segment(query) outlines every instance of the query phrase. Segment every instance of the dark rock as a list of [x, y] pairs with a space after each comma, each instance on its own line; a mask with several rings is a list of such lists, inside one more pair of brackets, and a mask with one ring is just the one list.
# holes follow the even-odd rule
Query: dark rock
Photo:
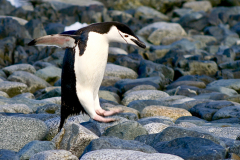
[[215, 102], [210, 102], [198, 104], [191, 108], [190, 111], [193, 116], [196, 116], [206, 120], [211, 121], [213, 116], [219, 109], [229, 106], [234, 106], [234, 103], [227, 101], [213, 101]]
[[[11, 36], [4, 38], [0, 40], [0, 55], [1, 59], [0, 62], [0, 66], [5, 67], [3, 66], [11, 65], [13, 63], [14, 55], [14, 51], [16, 44], [16, 38], [12, 36]], [[1, 24], [0, 27], [1, 34], [4, 32], [2, 31], [1, 30]], [[1, 17], [0, 19], [1, 21]]]
[[36, 113], [38, 114], [42, 113], [49, 114], [55, 114], [60, 115], [60, 111], [61, 105], [57, 104], [48, 104], [41, 106], [37, 108]]
[[207, 87], [206, 86], [204, 82], [192, 81], [176, 81], [172, 83], [166, 87], [166, 89], [170, 89], [177, 88], [179, 86], [187, 86], [185, 85], [196, 87], [203, 88]]
[[38, 61], [33, 64], [33, 65], [36, 70], [42, 69], [50, 66], [52, 66], [54, 65], [48, 62], [44, 62]]
[[132, 150], [139, 151], [147, 153], [157, 153], [155, 149], [152, 148], [152, 147], [138, 141], [130, 140], [124, 140], [114, 137], [100, 137], [100, 138], [93, 140], [90, 143], [85, 149], [82, 155], [82, 156], [87, 153], [91, 151], [105, 149], [119, 149]]
[[225, 119], [220, 119], [211, 121], [211, 123], [228, 123], [235, 124], [233, 123], [239, 124], [240, 122], [240, 118], [223, 118]]
[[148, 134], [147, 130], [141, 125], [138, 123], [134, 121], [126, 121], [128, 122], [124, 122], [111, 127], [106, 130], [105, 131], [102, 135], [103, 136], [113, 136], [117, 137], [121, 139], [128, 140], [132, 140], [138, 136], [141, 135]]
[[64, 32], [65, 25], [64, 25], [60, 23], [50, 23], [46, 25], [45, 28], [44, 28], [48, 36], [49, 35], [54, 34], [58, 34]]
[[155, 105], [159, 105], [160, 103], [160, 101], [156, 100], [137, 100], [130, 102], [128, 105], [128, 107], [133, 108], [139, 111], [140, 113], [146, 106]]
[[178, 103], [175, 103], [171, 105], [171, 107], [182, 108], [188, 110], [189, 110], [194, 106], [197, 104], [209, 102], [213, 101], [212, 100], [206, 99], [193, 99], [192, 97], [192, 99]]
[[138, 69], [139, 77], [143, 78], [144, 77], [150, 77], [159, 76], [164, 75], [166, 79], [167, 78], [168, 78], [172, 80], [173, 80], [174, 73], [173, 69], [164, 65], [159, 64], [146, 60], [142, 60], [140, 64], [139, 71]]
[[208, 18], [206, 13], [202, 11], [198, 12], [195, 12], [186, 14], [180, 18], [181, 19], [177, 22], [180, 23], [183, 28], [188, 30], [189, 29], [194, 29], [199, 31], [203, 30], [207, 25], [208, 27]]
[[110, 17], [112, 18], [112, 21], [116, 21], [126, 24], [130, 24], [131, 20], [132, 22], [133, 17], [132, 15], [123, 11], [111, 10], [110, 9], [107, 13], [109, 16]]
[[1, 154], [0, 160], [20, 160], [18, 155], [16, 154], [18, 153], [11, 150], [4, 149], [0, 149], [0, 156]]
[[120, 94], [121, 93], [119, 89], [115, 87], [111, 86], [100, 86], [100, 90], [104, 90], [116, 93], [116, 94]]
[[41, 95], [42, 96], [37, 97], [37, 101], [38, 100], [54, 97], [60, 97], [61, 95], [61, 88], [57, 88], [53, 89], [46, 93]]
[[183, 122], [188, 122], [198, 125], [204, 125], [202, 124], [207, 123], [207, 121], [194, 116], [185, 116], [178, 118], [175, 122], [175, 124], [179, 124]]
[[52, 150], [56, 149], [56, 147], [54, 143], [50, 141], [41, 141], [36, 140], [32, 141], [24, 146], [17, 154], [20, 158], [21, 159], [29, 159], [34, 155], [37, 153], [48, 150]]
[[162, 117], [161, 116], [157, 117], [152, 117], [142, 118], [139, 120], [137, 122], [144, 126], [144, 125], [152, 123], [162, 123], [168, 125], [173, 125], [174, 124], [170, 118], [168, 120], [166, 117]]
[[213, 160], [221, 159], [225, 159], [226, 153], [226, 149], [221, 146], [217, 144], [210, 140], [202, 138], [192, 137], [184, 137], [182, 138], [177, 138], [173, 140], [166, 142], [161, 142], [155, 145], [154, 147], [158, 152], [171, 154], [179, 156], [186, 160], [201, 159], [215, 159]]
[[188, 75], [180, 77], [176, 80], [174, 81], [201, 81], [205, 83], [206, 84], [207, 84], [214, 81], [216, 79], [213, 79], [213, 78], [206, 75]]
[[127, 67], [134, 70], [136, 72], [138, 72], [138, 69], [140, 65], [140, 61], [132, 59], [128, 56], [120, 56], [116, 59], [115, 64]]
[[45, 30], [40, 20], [36, 19], [33, 19], [29, 21], [25, 26], [26, 28], [29, 32], [32, 37], [32, 38], [36, 38], [41, 37], [47, 35]]
[[240, 22], [239, 22], [235, 24], [231, 29], [234, 33], [235, 31], [240, 37]]
[[164, 81], [164, 79], [160, 77], [150, 77], [146, 78], [132, 79], [124, 79], [117, 82], [116, 81], [115, 87], [118, 88], [121, 92], [122, 93], [123, 93], [131, 89], [136, 86], [141, 85], [151, 85], [158, 89], [160, 88], [159, 85], [162, 87], [163, 87]]
[[213, 115], [212, 119], [215, 120], [227, 118], [240, 118], [240, 106], [235, 106], [229, 105], [225, 107], [220, 109]]
[[12, 3], [8, 2], [10, 1], [4, 0], [0, 0], [0, 15], [7, 15], [8, 14], [16, 8], [10, 4]]
[[233, 89], [238, 92], [240, 92], [240, 86], [239, 79], [219, 79], [221, 80], [217, 80], [212, 82], [207, 85], [207, 89], [209, 87], [224, 87], [228, 88]]
[[18, 21], [15, 20], [11, 18], [0, 18], [0, 27], [1, 33], [0, 38], [4, 38], [10, 36], [16, 37], [18, 39], [22, 39], [26, 38], [31, 39], [31, 37], [29, 33], [25, 28], [25, 27], [19, 24]]
[[101, 135], [101, 133], [96, 123], [94, 123], [87, 121], [89, 122], [83, 122], [79, 124], [83, 126], [94, 133], [98, 136], [100, 137]]
[[189, 14], [193, 12], [193, 10], [189, 8], [177, 8], [179, 9], [174, 9], [173, 12], [173, 16], [176, 17], [183, 17], [185, 15]]
[[138, 116], [136, 114], [132, 113], [118, 113], [117, 116], [123, 117], [129, 120], [136, 121], [138, 120]]

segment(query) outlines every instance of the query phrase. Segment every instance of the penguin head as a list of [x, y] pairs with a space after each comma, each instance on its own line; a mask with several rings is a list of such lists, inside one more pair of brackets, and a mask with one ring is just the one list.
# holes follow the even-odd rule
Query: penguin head
[[116, 22], [112, 22], [112, 25], [106, 35], [110, 43], [111, 42], [117, 42], [130, 44], [136, 46], [143, 48], [146, 48], [146, 45], [141, 41], [139, 39], [133, 32], [129, 27], [124, 24]]

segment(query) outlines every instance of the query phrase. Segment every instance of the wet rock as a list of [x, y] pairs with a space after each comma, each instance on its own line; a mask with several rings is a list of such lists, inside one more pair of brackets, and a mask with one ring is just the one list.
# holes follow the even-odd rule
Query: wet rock
[[1, 133], [2, 133], [0, 138], [1, 140], [1, 149], [9, 149], [14, 151], [18, 151], [25, 145], [30, 142], [34, 140], [43, 140], [45, 136], [47, 131], [47, 127], [44, 123], [43, 121], [31, 118], [19, 117], [10, 117], [2, 116], [0, 117], [1, 129], [0, 127]]
[[141, 90], [139, 91], [134, 91], [127, 94], [126, 94], [121, 103], [126, 106], [131, 102], [135, 100], [154, 100], [160, 98], [168, 97], [169, 95], [166, 93], [162, 91], [154, 90]]
[[141, 125], [135, 121], [127, 121], [108, 128], [108, 129], [104, 130], [106, 131], [101, 135], [104, 136], [113, 136], [117, 137], [121, 139], [128, 140], [132, 140], [136, 138], [137, 136], [141, 135], [148, 134], [147, 130]]
[[[78, 157], [82, 154], [86, 146], [88, 146], [91, 141], [98, 138], [94, 133], [79, 124], [73, 123], [71, 124], [65, 125], [61, 130], [61, 132], [57, 135], [56, 135], [52, 141], [53, 142], [56, 144], [57, 149], [62, 149], [70, 151], [72, 154], [77, 156]], [[74, 138], [74, 141], [72, 141], [72, 138]]]
[[145, 117], [160, 116], [164, 116], [172, 118], [176, 120], [177, 119], [180, 117], [185, 116], [191, 116], [191, 112], [190, 114], [187, 110], [178, 108], [168, 107], [162, 106], [158, 106], [154, 105], [156, 106], [149, 106], [144, 108], [141, 113], [141, 117]]
[[55, 144], [52, 142], [46, 141], [42, 141], [34, 140], [36, 141], [32, 141], [24, 146], [17, 154], [20, 158], [21, 159], [29, 159], [34, 155], [40, 152], [48, 150], [54, 150], [55, 148]]
[[29, 159], [32, 160], [47, 159], [52, 160], [57, 159], [72, 160], [78, 160], [78, 158], [70, 152], [65, 150], [50, 150], [48, 151], [44, 151], [36, 154]]

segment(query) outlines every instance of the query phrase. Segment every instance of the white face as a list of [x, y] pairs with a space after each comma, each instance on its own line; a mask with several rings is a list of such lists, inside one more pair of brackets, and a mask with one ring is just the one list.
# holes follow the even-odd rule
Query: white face
[[107, 34], [107, 39], [108, 37], [109, 42], [117, 42], [130, 44], [136, 46], [143, 48], [145, 48], [146, 47], [144, 43], [142, 42], [137, 38], [133, 36], [126, 33], [124, 33], [117, 29], [118, 28], [114, 26], [112, 27], [111, 28]]

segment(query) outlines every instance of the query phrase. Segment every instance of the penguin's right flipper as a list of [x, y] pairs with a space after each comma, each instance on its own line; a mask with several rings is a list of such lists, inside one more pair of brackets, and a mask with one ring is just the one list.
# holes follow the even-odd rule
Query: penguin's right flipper
[[59, 34], [63, 34], [74, 35], [77, 30], [71, 30], [69, 31], [65, 31]]
[[29, 46], [37, 45], [40, 46], [56, 46], [62, 48], [74, 48], [76, 46], [77, 40], [79, 36], [75, 35], [59, 34], [55, 34], [53, 35], [49, 35], [38, 38], [35, 39], [28, 43]]

